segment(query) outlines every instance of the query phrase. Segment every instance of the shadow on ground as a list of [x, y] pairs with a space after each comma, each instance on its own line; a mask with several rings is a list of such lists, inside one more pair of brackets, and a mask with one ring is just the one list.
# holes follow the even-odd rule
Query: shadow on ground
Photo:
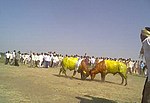
[[116, 101], [110, 100], [108, 99], [95, 97], [87, 95], [83, 95], [86, 97], [75, 97], [79, 100], [81, 101], [78, 103], [118, 103]]
[[[84, 80], [87, 81], [94, 82], [107, 83], [112, 84], [121, 85], [121, 83], [117, 83], [109, 81], [106, 81], [104, 82], [100, 80], [96, 79], [93, 80], [89, 79]], [[54, 76], [59, 77], [68, 78], [72, 79], [81, 80], [81, 78], [79, 78], [68, 76], [63, 75], [53, 74]]]

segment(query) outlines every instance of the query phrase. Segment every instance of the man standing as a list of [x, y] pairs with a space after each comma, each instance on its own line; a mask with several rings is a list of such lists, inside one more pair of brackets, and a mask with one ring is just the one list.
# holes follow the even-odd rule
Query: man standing
[[19, 50], [16, 54], [15, 59], [15, 66], [19, 66], [19, 63], [18, 63], [20, 59], [20, 52]]
[[15, 65], [16, 55], [16, 51], [15, 49], [12, 53], [12, 57], [13, 59], [11, 63], [11, 65], [15, 66], [13, 65]]
[[143, 94], [141, 103], [150, 103], [150, 27], [144, 27], [146, 28], [142, 30], [141, 33], [140, 37], [141, 39], [142, 44], [142, 48], [140, 52], [140, 53], [144, 55], [147, 67], [148, 70], [147, 71], [148, 74], [146, 79], [143, 91]]
[[6, 62], [5, 60], [5, 64], [6, 66], [9, 62], [10, 56], [10, 52], [8, 52], [10, 51], [6, 52], [5, 56]]

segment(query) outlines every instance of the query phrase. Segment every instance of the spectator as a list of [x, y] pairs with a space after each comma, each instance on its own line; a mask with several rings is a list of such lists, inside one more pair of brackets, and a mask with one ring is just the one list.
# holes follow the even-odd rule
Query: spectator
[[20, 58], [20, 52], [19, 50], [16, 54], [15, 59], [15, 64], [13, 65], [18, 66], [19, 66], [19, 63], [18, 62]]
[[6, 52], [5, 57], [5, 65], [7, 65], [9, 61], [10, 57], [10, 52], [8, 52], [10, 51]]
[[142, 48], [140, 53], [144, 53], [142, 54], [144, 55], [147, 67], [148, 71], [147, 69], [148, 76], [147, 76], [143, 90], [143, 94], [141, 103], [150, 103], [150, 27], [145, 27], [145, 29], [141, 31], [141, 35], [140, 36], [142, 44]]

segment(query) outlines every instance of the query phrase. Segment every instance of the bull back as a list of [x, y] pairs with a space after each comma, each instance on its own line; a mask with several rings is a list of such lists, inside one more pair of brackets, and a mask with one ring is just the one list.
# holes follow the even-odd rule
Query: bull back
[[113, 73], [111, 74], [120, 73], [123, 74], [126, 78], [127, 67], [124, 63], [117, 61], [109, 60], [105, 60], [106, 68], [108, 73]]
[[63, 57], [62, 63], [62, 67], [65, 69], [74, 70], [77, 62], [78, 60], [78, 58], [72, 57], [65, 57], [64, 59]]

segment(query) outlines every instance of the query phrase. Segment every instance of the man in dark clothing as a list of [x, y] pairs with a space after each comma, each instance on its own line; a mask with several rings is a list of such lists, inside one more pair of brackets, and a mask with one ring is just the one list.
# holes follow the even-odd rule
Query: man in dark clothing
[[19, 63], [18, 62], [20, 58], [20, 52], [19, 50], [16, 54], [15, 61], [15, 66], [19, 66]]

